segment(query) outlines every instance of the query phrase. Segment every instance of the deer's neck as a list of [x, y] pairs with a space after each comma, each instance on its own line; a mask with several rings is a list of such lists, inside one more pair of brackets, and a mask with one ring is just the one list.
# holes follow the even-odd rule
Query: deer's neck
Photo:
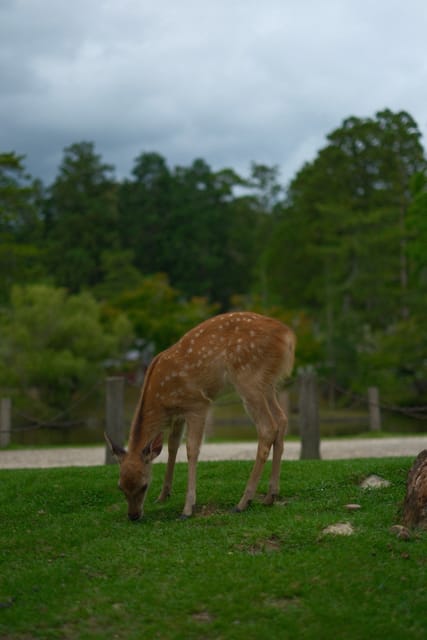
[[129, 438], [129, 452], [139, 452], [156, 436], [160, 433], [163, 428], [166, 421], [165, 411], [158, 400], [157, 385], [152, 386], [151, 381], [155, 367], [162, 354], [158, 354], [152, 361], [146, 373], [142, 390], [132, 423]]
[[137, 411], [133, 420], [130, 432], [129, 443], [129, 452], [141, 452], [163, 429], [167, 422], [167, 416], [163, 408], [159, 405], [154, 405], [150, 402], [145, 402], [144, 406], [140, 407], [140, 411]]

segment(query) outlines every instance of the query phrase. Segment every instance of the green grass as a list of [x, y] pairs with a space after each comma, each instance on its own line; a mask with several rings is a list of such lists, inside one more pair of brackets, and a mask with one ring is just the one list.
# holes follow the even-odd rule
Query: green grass
[[[418, 532], [407, 543], [391, 535], [388, 528], [396, 522], [411, 462], [410, 458], [344, 461], [301, 461], [284, 463], [282, 475], [283, 501], [268, 509], [256, 501], [246, 513], [234, 514], [229, 511], [241, 495], [251, 464], [243, 461], [199, 464], [198, 509], [193, 520], [178, 521], [184, 498], [186, 465], [177, 465], [175, 493], [167, 504], [153, 504], [164, 472], [164, 465], [155, 465], [153, 484], [147, 499], [145, 519], [139, 523], [127, 522], [124, 500], [117, 490], [117, 467], [0, 471], [0, 639], [18, 640], [34, 638], [205, 639], [311, 638], [376, 639], [426, 638], [427, 628], [427, 533]], [[321, 536], [323, 527], [339, 521], [351, 522], [356, 531], [352, 537]], [[393, 482], [389, 488], [363, 491], [357, 483], [369, 473], [376, 473]], [[359, 502], [361, 510], [349, 513], [343, 508], [346, 503]], [[261, 490], [267, 488], [265, 476]]]

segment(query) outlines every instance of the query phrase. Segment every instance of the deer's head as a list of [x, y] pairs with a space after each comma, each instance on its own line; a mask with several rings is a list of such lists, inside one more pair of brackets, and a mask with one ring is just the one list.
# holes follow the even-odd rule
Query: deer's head
[[140, 453], [130, 453], [117, 445], [105, 434], [106, 440], [113, 454], [120, 463], [120, 468], [119, 489], [123, 492], [128, 504], [128, 516], [130, 520], [135, 521], [140, 519], [143, 513], [143, 507], [145, 499], [151, 480], [152, 462], [160, 453], [162, 449], [163, 439], [162, 434], [157, 435]]

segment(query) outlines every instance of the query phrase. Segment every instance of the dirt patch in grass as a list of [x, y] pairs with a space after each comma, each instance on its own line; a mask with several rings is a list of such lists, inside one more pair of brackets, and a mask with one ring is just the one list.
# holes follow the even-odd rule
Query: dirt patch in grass
[[265, 600], [265, 605], [282, 611], [286, 611], [290, 609], [299, 608], [302, 606], [302, 601], [300, 597], [294, 596], [285, 596], [283, 597], [273, 598], [269, 598]]
[[210, 517], [216, 515], [220, 515], [225, 513], [225, 510], [220, 508], [218, 505], [212, 504], [206, 504], [197, 509], [196, 510], [194, 515], [197, 517]]
[[265, 538], [261, 538], [253, 542], [246, 541], [248, 542], [239, 543], [234, 546], [234, 550], [250, 554], [251, 555], [257, 555], [265, 553], [272, 553], [280, 551], [284, 542], [277, 535], [273, 534], [270, 536]]
[[194, 622], [205, 624], [211, 623], [214, 621], [215, 617], [210, 612], [206, 610], [202, 610], [202, 611], [194, 613], [191, 617]]

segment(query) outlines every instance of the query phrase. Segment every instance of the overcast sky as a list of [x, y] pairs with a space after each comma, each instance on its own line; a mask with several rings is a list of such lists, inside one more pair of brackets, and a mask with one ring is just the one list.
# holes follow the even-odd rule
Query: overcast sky
[[214, 170], [230, 166], [247, 175], [251, 161], [279, 166], [284, 184], [325, 142], [325, 136], [350, 115], [371, 116], [383, 108], [408, 111], [419, 125], [426, 147], [427, 123], [427, 1], [421, 0], [0, 0], [0, 151], [12, 150], [26, 155], [29, 172], [48, 183], [55, 175], [65, 146], [84, 140], [94, 142], [104, 161], [115, 165], [118, 178], [129, 175], [135, 157], [145, 150], [161, 152], [171, 166], [188, 165], [198, 156], [206, 160]]

